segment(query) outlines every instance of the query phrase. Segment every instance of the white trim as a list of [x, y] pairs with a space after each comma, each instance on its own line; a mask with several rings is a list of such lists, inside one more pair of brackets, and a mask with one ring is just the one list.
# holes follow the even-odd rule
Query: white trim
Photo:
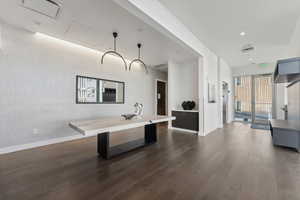
[[56, 138], [48, 140], [41, 141], [25, 144], [12, 146], [6, 147], [0, 149], [0, 155], [19, 151], [26, 150], [30, 149], [44, 146], [54, 144], [70, 141], [79, 139], [86, 138], [86, 136], [84, 136], [80, 134], [80, 135], [67, 136], [67, 137]]
[[199, 135], [199, 133], [200, 132], [196, 131], [185, 129], [180, 128], [170, 127], [170, 129], [181, 131], [192, 133]]
[[165, 102], [166, 100], [165, 105], [166, 116], [168, 113], [168, 81], [160, 79], [155, 79], [155, 96], [154, 94], [155, 101], [154, 99], [155, 105], [155, 115], [157, 115], [157, 83], [158, 81], [163, 82], [166, 84], [166, 92], [165, 90], [166, 97]]

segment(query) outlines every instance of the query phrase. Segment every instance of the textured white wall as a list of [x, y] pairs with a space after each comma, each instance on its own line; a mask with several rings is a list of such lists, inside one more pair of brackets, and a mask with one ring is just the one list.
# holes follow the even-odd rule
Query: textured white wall
[[287, 89], [288, 95], [288, 119], [291, 120], [300, 120], [300, 87], [300, 83], [296, 83]]
[[[151, 70], [147, 76], [141, 68], [136, 67], [132, 72], [125, 72], [121, 61], [113, 57], [106, 57], [104, 65], [99, 64], [101, 55], [95, 52], [62, 44], [63, 43], [40, 38], [31, 33], [5, 25], [2, 28], [3, 54], [0, 54], [0, 139], [0, 148], [9, 146], [29, 143], [78, 134], [68, 127], [69, 120], [86, 119], [102, 116], [106, 116], [119, 115], [123, 113], [133, 112], [133, 106], [135, 102], [140, 102], [145, 105], [145, 114], [154, 114], [154, 107], [155, 79], [167, 79], [166, 74], [161, 72]], [[125, 94], [125, 104], [107, 105], [109, 104], [97, 105], [79, 105], [75, 104], [75, 81], [76, 75], [81, 75], [121, 81], [124, 81], [126, 85]]]

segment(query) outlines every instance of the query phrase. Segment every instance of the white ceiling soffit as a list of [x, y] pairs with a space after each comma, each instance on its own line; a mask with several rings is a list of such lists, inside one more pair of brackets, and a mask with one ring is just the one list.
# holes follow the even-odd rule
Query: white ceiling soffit
[[190, 48], [179, 44], [175, 41], [159, 32], [138, 18], [134, 16], [111, 0], [91, 0], [87, 1], [77, 0], [56, 0], [62, 7], [56, 20], [27, 9], [20, 5], [20, 0], [6, 0], [0, 2], [0, 19], [9, 24], [34, 32], [40, 32], [61, 39], [104, 52], [109, 49], [113, 48], [113, 39], [112, 32], [116, 31], [120, 34], [117, 41], [117, 51], [121, 53], [126, 59], [130, 60], [134, 59], [138, 56], [137, 43], [142, 43], [141, 56], [143, 61], [149, 66], [154, 66], [166, 63], [171, 59], [178, 62], [195, 58], [195, 55]]
[[155, 69], [160, 70], [158, 71], [168, 72], [168, 64], [163, 64], [155, 66]]
[[39, 13], [52, 18], [54, 19], [57, 17], [60, 10], [60, 5], [56, 2], [52, 0], [22, 0], [22, 5], [23, 7]]
[[[289, 56], [288, 51], [290, 45], [291, 37], [296, 27], [300, 14], [300, 0], [219, 0], [189, 0], [187, 4], [180, 0], [158, 0], [165, 6], [180, 20], [206, 45], [220, 56], [226, 60], [230, 66], [239, 66], [249, 64], [250, 57], [258, 63], [271, 62], [284, 57]], [[241, 53], [241, 48], [247, 44], [253, 44], [255, 50], [246, 54]], [[245, 35], [240, 33], [245, 32]]]

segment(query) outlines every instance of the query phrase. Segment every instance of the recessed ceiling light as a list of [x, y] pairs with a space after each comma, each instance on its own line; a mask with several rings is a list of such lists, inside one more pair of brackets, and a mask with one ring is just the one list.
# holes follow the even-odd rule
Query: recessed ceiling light
[[249, 58], [249, 61], [253, 61], [253, 58]]
[[241, 32], [240, 35], [241, 36], [245, 36], [247, 34], [245, 32]]

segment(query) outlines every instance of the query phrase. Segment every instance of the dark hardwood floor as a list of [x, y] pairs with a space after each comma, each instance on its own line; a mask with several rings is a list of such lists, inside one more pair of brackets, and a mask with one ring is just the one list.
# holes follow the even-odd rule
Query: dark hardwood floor
[[25, 200], [29, 199], [48, 200], [119, 200], [123, 199], [140, 200], [168, 200], [172, 199], [197, 200], [250, 200], [254, 199], [261, 200], [300, 200], [300, 154], [289, 149], [273, 147], [270, 135], [268, 131], [250, 129], [248, 125], [236, 123], [227, 126], [223, 129], [218, 130], [205, 137], [199, 137], [176, 131], [169, 131], [164, 127], [159, 128], [159, 140], [157, 144], [136, 150], [107, 161], [98, 157], [96, 149], [96, 137], [53, 145], [35, 149], [0, 156], [0, 200]]

